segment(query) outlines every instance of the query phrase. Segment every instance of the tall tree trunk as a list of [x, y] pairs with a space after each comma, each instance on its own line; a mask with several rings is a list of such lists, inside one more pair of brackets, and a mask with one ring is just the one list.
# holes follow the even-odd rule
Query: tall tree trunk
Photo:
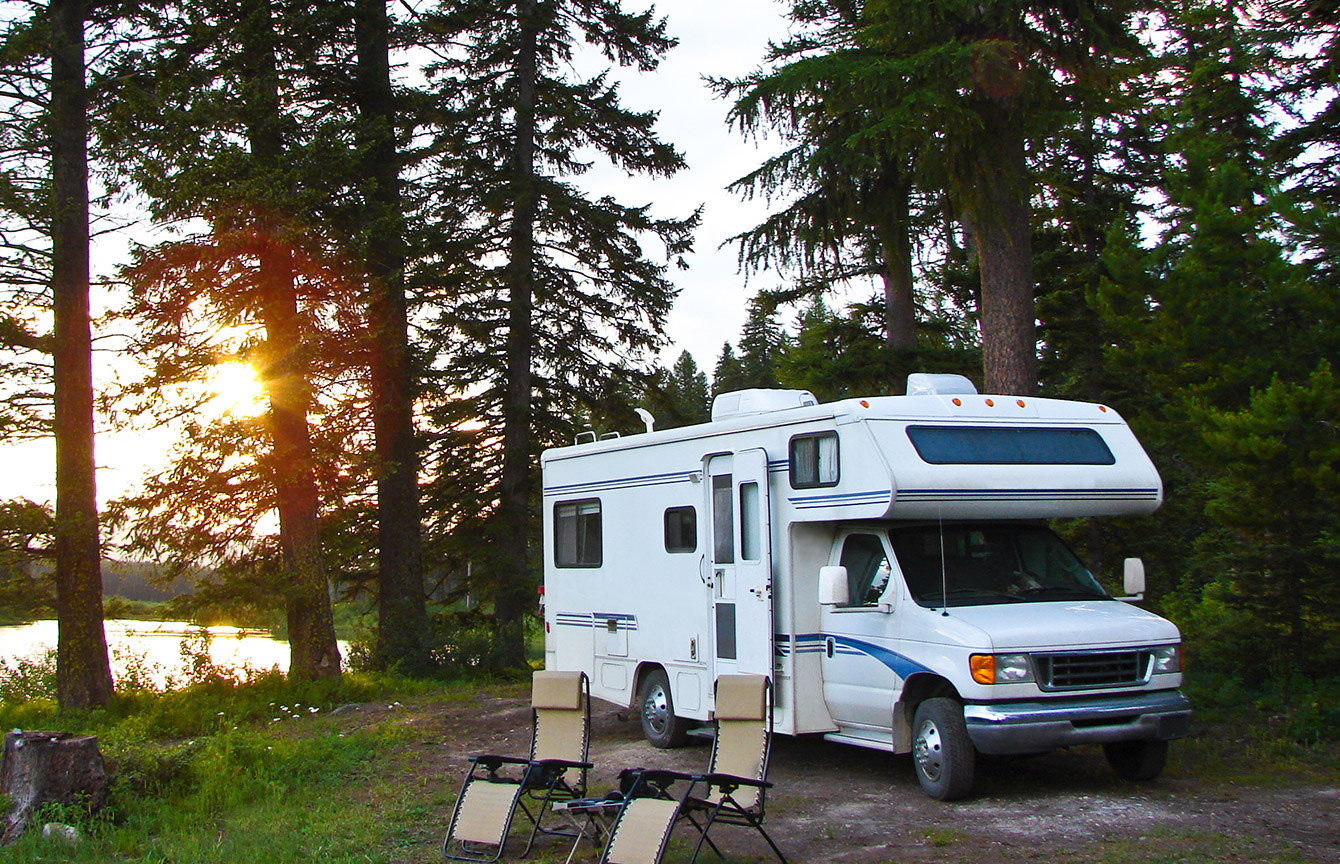
[[404, 279], [405, 255], [399, 163], [395, 137], [396, 112], [389, 65], [389, 23], [385, 0], [356, 0], [357, 99], [362, 125], [366, 177], [370, 187], [366, 203], [368, 231], [364, 245], [369, 289], [368, 319], [371, 336], [370, 371], [378, 469], [379, 571], [379, 621], [376, 650], [379, 662], [411, 670], [427, 664], [426, 620], [417, 452], [413, 416], [414, 390], [409, 348], [407, 304]]
[[984, 138], [993, 143], [979, 163], [971, 209], [978, 242], [981, 273], [981, 315], [985, 390], [989, 393], [1029, 395], [1037, 393], [1038, 375], [1028, 173], [1024, 138], [1008, 105], [993, 103], [982, 112], [987, 126]]
[[58, 629], [57, 672], [58, 701], [62, 708], [83, 708], [107, 704], [113, 690], [103, 620], [99, 533], [95, 478], [89, 256], [89, 200], [87, 170], [87, 102], [84, 61], [84, 0], [51, 0], [52, 229], [56, 475], [57, 493], [55, 539]]
[[[318, 488], [309, 426], [310, 386], [290, 248], [282, 227], [271, 213], [260, 212], [253, 227], [261, 243], [258, 278], [262, 320], [266, 333], [261, 374], [270, 404], [268, 419], [272, 443], [271, 472], [276, 494], [283, 562], [288, 579], [284, 594], [290, 646], [290, 676], [309, 679], [340, 675], [340, 662], [328, 586], [321, 555]], [[247, 0], [243, 7], [244, 60], [249, 76], [246, 104], [248, 142], [259, 173], [267, 177], [277, 177], [285, 154], [281, 132], [279, 83], [274, 54], [275, 36], [269, 0]]]
[[513, 159], [513, 215], [506, 283], [508, 293], [507, 380], [504, 408], [503, 460], [499, 514], [501, 533], [500, 559], [495, 594], [495, 616], [505, 641], [503, 660], [515, 666], [524, 664], [524, 617], [529, 596], [528, 533], [531, 470], [530, 453], [533, 278], [534, 230], [538, 207], [534, 158], [535, 100], [537, 69], [537, 12], [535, 0], [517, 0], [520, 36], [515, 68], [517, 97]]
[[912, 244], [910, 234], [910, 186], [902, 182], [890, 190], [888, 203], [892, 211], [880, 234], [881, 250], [883, 261], [881, 275], [884, 287], [885, 337], [887, 348], [896, 351], [909, 351], [916, 348], [915, 300], [913, 290]]

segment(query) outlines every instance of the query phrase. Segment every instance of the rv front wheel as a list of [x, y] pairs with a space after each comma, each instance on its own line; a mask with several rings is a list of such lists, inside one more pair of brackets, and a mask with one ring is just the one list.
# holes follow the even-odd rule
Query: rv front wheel
[[926, 794], [938, 800], [946, 801], [964, 798], [973, 788], [976, 752], [967, 733], [962, 706], [956, 699], [940, 697], [925, 700], [917, 707], [914, 720], [913, 757], [919, 782]]
[[687, 738], [688, 722], [674, 715], [674, 708], [667, 675], [663, 670], [655, 669], [646, 676], [639, 693], [640, 717], [644, 736], [653, 746], [661, 749], [678, 747], [684, 744]]

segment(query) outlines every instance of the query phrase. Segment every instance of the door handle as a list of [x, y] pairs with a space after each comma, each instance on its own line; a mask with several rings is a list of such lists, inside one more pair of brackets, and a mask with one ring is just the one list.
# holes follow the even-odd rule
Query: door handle
[[825, 641], [825, 646], [826, 656], [831, 659], [834, 655], [835, 641], [833, 637], [827, 637]]

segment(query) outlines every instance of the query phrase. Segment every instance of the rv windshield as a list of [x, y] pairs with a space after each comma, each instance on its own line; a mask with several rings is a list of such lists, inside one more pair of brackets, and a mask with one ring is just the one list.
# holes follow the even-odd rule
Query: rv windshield
[[971, 524], [931, 524], [893, 528], [889, 531], [894, 551], [914, 599], [923, 607], [962, 606], [1006, 603], [1110, 599], [1085, 566], [1054, 533], [1042, 526], [1002, 523], [979, 523]]

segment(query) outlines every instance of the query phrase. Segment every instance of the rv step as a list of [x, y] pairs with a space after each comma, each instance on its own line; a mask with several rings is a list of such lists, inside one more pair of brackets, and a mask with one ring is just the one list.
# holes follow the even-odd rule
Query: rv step
[[896, 752], [888, 734], [881, 738], [869, 737], [836, 732], [823, 735], [825, 740], [889, 752]]

